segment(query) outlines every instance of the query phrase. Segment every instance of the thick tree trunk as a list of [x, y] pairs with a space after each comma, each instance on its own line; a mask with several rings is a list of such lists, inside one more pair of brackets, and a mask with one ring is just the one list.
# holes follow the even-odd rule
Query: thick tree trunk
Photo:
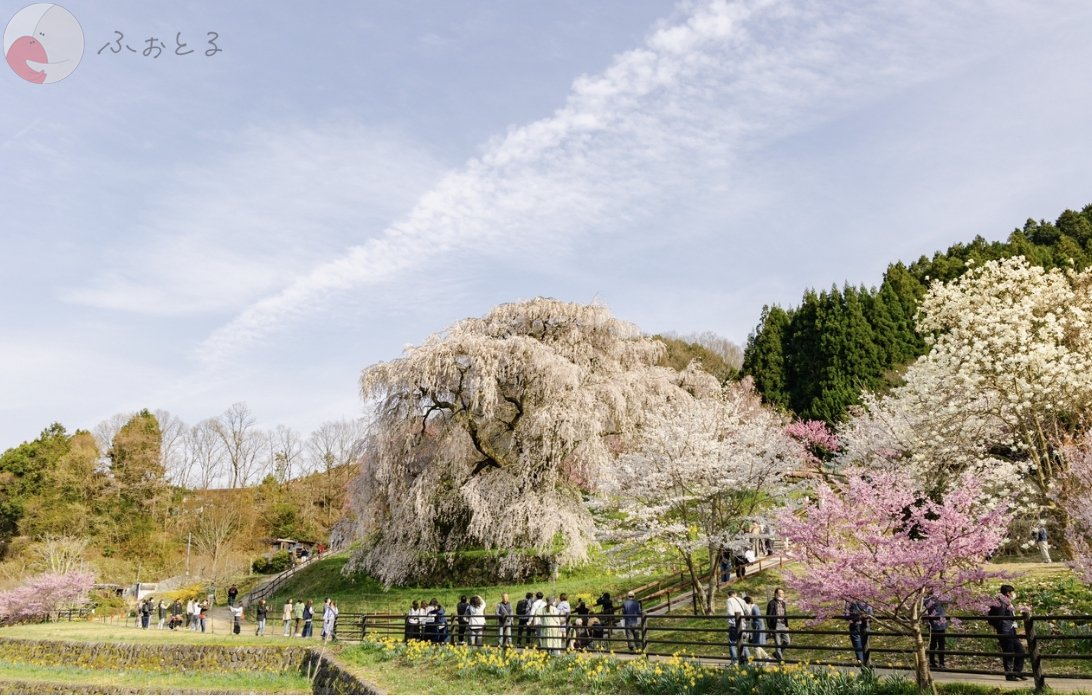
[[699, 576], [699, 571], [694, 562], [693, 556], [688, 553], [684, 553], [683, 555], [691, 583], [691, 589], [695, 604], [695, 612], [701, 614], [710, 614], [709, 605], [705, 598], [705, 590]]

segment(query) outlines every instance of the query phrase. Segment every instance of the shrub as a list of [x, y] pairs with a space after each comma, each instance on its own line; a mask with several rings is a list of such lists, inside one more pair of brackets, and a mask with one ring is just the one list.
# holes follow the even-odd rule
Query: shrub
[[271, 557], [260, 557], [254, 560], [252, 564], [252, 568], [253, 572], [261, 574], [276, 574], [284, 571], [292, 567], [293, 563], [292, 557], [290, 553], [286, 551], [281, 551], [273, 554]]

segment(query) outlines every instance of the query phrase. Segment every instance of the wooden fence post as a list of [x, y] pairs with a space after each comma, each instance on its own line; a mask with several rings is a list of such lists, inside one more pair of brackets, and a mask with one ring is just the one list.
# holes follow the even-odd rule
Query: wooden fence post
[[1030, 613], [1024, 613], [1024, 620], [1025, 634], [1028, 645], [1028, 656], [1031, 662], [1033, 676], [1035, 688], [1035, 693], [1043, 693], [1046, 685], [1045, 678], [1042, 668], [1041, 650], [1035, 629], [1034, 619]]

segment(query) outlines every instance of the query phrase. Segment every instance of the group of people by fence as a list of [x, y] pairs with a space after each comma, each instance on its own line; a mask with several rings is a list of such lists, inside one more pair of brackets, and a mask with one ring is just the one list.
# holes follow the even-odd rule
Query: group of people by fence
[[[325, 641], [334, 640], [337, 617], [340, 613], [335, 600], [327, 596], [321, 608], [321, 616], [312, 599], [307, 600], [291, 598], [287, 599], [281, 609], [281, 619], [283, 623], [283, 637], [313, 638], [314, 624], [318, 616], [322, 623], [320, 638]], [[266, 628], [271, 608], [264, 598], [258, 601], [254, 609], [254, 618], [256, 623], [255, 636], [266, 636]], [[240, 607], [239, 615], [241, 618], [242, 612]], [[235, 618], [238, 625], [239, 618]]]
[[[742, 664], [752, 659], [781, 661], [790, 643], [789, 616], [782, 589], [778, 588], [762, 613], [758, 605], [748, 596], [740, 597], [734, 589], [727, 590], [728, 641], [729, 657], [733, 663]], [[990, 606], [986, 620], [996, 633], [1006, 679], [1011, 681], [1026, 680], [1023, 671], [1026, 651], [1018, 635], [1016, 622], [1015, 591], [1012, 585], [1004, 584]], [[930, 590], [923, 602], [924, 619], [929, 635], [927, 654], [930, 668], [946, 670], [947, 642], [950, 619], [947, 613], [947, 601]], [[847, 632], [857, 666], [868, 667], [870, 662], [869, 641], [874, 611], [868, 603], [860, 600], [846, 600], [842, 617], [847, 623]], [[772, 648], [772, 654], [766, 650], [768, 642]]]
[[207, 615], [209, 607], [208, 601], [195, 598], [188, 598], [184, 606], [179, 598], [169, 603], [163, 598], [157, 602], [151, 595], [142, 600], [138, 605], [137, 611], [142, 629], [149, 629], [153, 613], [158, 617], [157, 629], [175, 630], [181, 628], [189, 630], [205, 632]]
[[592, 649], [608, 645], [615, 639], [614, 632], [621, 628], [630, 651], [643, 650], [643, 607], [632, 591], [621, 603], [619, 614], [609, 592], [603, 593], [593, 604], [599, 611], [593, 611], [583, 598], [577, 598], [573, 605], [565, 592], [551, 597], [540, 591], [535, 593], [529, 592], [513, 606], [507, 593], [502, 594], [500, 600], [491, 611], [484, 599], [477, 595], [460, 597], [452, 618], [438, 599], [414, 601], [405, 618], [405, 639], [483, 647], [487, 612], [496, 620], [496, 646], [538, 648], [556, 655], [565, 650]]

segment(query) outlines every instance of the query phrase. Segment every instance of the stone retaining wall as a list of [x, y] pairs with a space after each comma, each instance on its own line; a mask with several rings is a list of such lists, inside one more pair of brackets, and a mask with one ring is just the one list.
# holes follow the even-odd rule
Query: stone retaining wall
[[335, 658], [328, 654], [320, 656], [316, 655], [315, 659], [319, 662], [312, 681], [312, 693], [317, 694], [382, 694], [383, 692], [373, 685], [356, 677]]

